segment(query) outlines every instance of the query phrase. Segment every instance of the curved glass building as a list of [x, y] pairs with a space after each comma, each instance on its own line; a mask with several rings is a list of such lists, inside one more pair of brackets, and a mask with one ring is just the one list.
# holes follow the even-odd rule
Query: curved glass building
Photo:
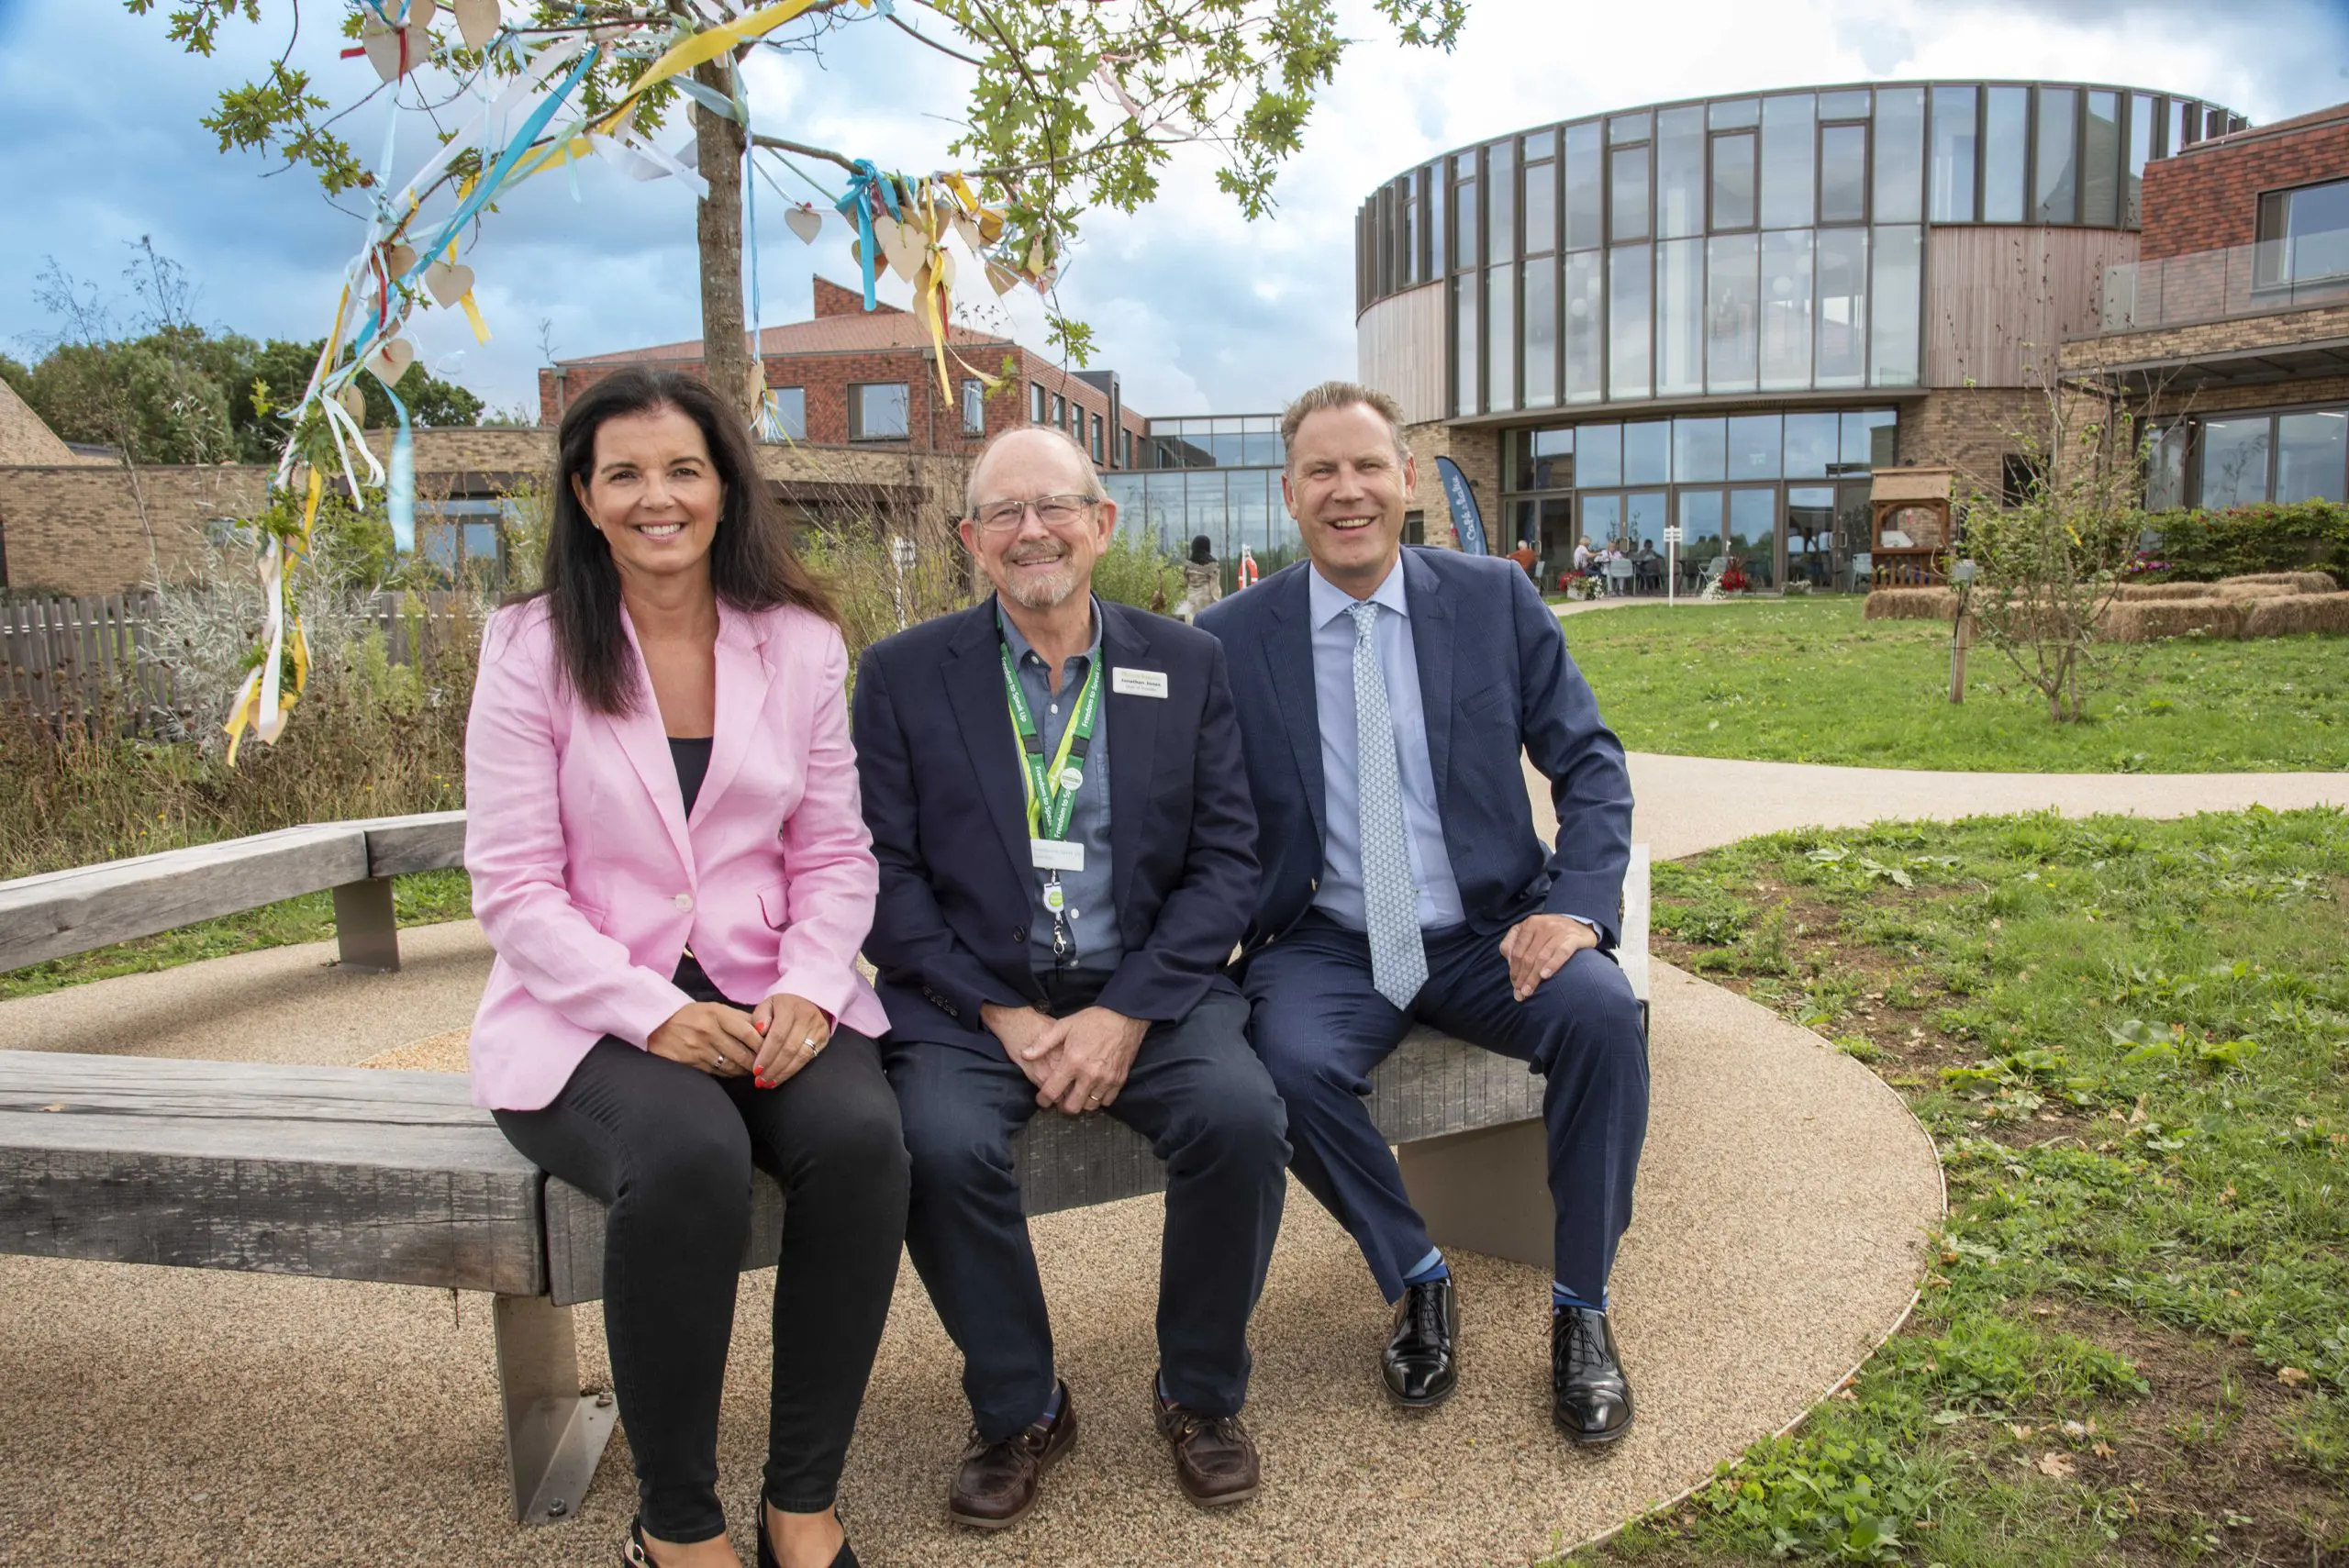
[[[2094, 332], [2104, 270], [2136, 261], [2139, 194], [2145, 164], [2245, 122], [2199, 99], [2120, 86], [2054, 83], [1909, 82], [1756, 94], [1649, 106], [1527, 130], [1443, 155], [1382, 185], [1357, 215], [1357, 321], [1361, 376], [1402, 401], [1422, 458], [1446, 450], [1472, 479], [1497, 550], [1530, 537], [1552, 572], [1579, 537], [1658, 541], [1667, 521], [1684, 528], [1683, 560], [1736, 555], [1757, 584], [1842, 584], [1850, 554], [1865, 550], [1867, 477], [1875, 467], [1947, 461], [1995, 488], [2064, 337]], [[1420, 499], [1429, 537], [1449, 537], [1449, 512], [1425, 471]]]

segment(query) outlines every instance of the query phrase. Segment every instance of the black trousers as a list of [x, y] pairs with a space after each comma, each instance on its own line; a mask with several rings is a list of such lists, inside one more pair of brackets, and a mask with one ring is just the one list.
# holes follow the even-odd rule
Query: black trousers
[[777, 1089], [758, 1090], [748, 1077], [720, 1079], [607, 1036], [594, 1046], [555, 1101], [540, 1111], [496, 1111], [497, 1124], [524, 1156], [610, 1205], [605, 1267], [605, 1321], [619, 1409], [637, 1468], [641, 1524], [653, 1536], [684, 1545], [723, 1534], [726, 1518], [716, 1491], [718, 1420], [740, 1264], [748, 1239], [752, 1162], [779, 1177], [786, 1202], [774, 1304], [770, 1430], [762, 1496], [786, 1512], [813, 1512], [830, 1506], [891, 1300], [907, 1211], [908, 1168], [896, 1105], [872, 1039], [841, 1028], [815, 1060]]
[[[1171, 1397], [1209, 1417], [1239, 1413], [1251, 1370], [1246, 1327], [1264, 1282], [1286, 1194], [1286, 1115], [1269, 1076], [1244, 1040], [1247, 1007], [1236, 995], [1212, 992], [1182, 1021], [1152, 1025], [1108, 1114], [1141, 1133], [1166, 1166], [1167, 1184], [1157, 1324], [1162, 1372]], [[893, 1040], [885, 1062], [900, 1100], [915, 1179], [907, 1248], [941, 1321], [964, 1358], [964, 1388], [981, 1440], [997, 1441], [1034, 1421], [1049, 1407], [1055, 1378], [1052, 1333], [1012, 1156], [1011, 1139], [1039, 1109], [1034, 1085], [1001, 1050]], [[1089, 1004], [1108, 976], [1064, 973], [1051, 983], [1056, 1017]]]

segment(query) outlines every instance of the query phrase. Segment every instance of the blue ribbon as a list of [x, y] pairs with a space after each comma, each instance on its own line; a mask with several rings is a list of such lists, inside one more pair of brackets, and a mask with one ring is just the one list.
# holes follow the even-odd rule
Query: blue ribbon
[[401, 554], [412, 553], [416, 547], [415, 526], [415, 477], [413, 435], [409, 412], [389, 381], [370, 367], [390, 399], [397, 418], [397, 428], [394, 436], [387, 463], [385, 495], [387, 517], [394, 534], [395, 549]]
[[864, 308], [869, 312], [878, 308], [875, 265], [877, 247], [872, 223], [872, 206], [876, 200], [885, 201], [893, 217], [896, 215], [894, 196], [886, 195], [886, 186], [875, 165], [867, 160], [857, 160], [847, 191], [834, 203], [837, 210], [857, 226]]

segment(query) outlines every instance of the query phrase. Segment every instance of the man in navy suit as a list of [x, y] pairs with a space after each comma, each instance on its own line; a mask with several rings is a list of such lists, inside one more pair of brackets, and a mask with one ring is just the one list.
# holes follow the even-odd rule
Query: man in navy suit
[[[1553, 1414], [1576, 1442], [1611, 1442], [1630, 1429], [1633, 1405], [1608, 1317], [1607, 1285], [1619, 1238], [1628, 1225], [1649, 1099], [1644, 1032], [1632, 990], [1612, 958], [1632, 806], [1623, 753], [1566, 651], [1555, 617], [1510, 561], [1400, 546], [1415, 472], [1393, 398], [1347, 383], [1308, 392], [1286, 415], [1284, 494], [1310, 557], [1200, 615], [1230, 656], [1264, 870], [1241, 967], [1253, 1043], [1286, 1101], [1297, 1175], [1355, 1238], [1397, 1318], [1381, 1366], [1388, 1394], [1406, 1407], [1439, 1404], [1456, 1385], [1457, 1295], [1366, 1106], [1367, 1077], [1415, 1020], [1526, 1062], [1542, 1076], [1555, 1254], [1552, 1306]], [[1561, 831], [1553, 851], [1534, 834], [1520, 754], [1550, 780]]]
[[978, 1529], [1008, 1527], [1033, 1505], [1042, 1473], [1075, 1440], [1076, 1415], [1060, 1376], [1009, 1145], [1032, 1115], [1108, 1112], [1146, 1136], [1168, 1170], [1153, 1407], [1185, 1493], [1204, 1507], [1244, 1501], [1259, 1485], [1259, 1457], [1240, 1419], [1250, 1367], [1245, 1328], [1264, 1284], [1286, 1191], [1285, 1111], [1244, 1034], [1248, 1006], [1223, 971], [1256, 899], [1255, 832], [1222, 648], [1204, 632], [1093, 596], [1092, 565], [1113, 534], [1117, 512], [1084, 450], [1054, 429], [1021, 427], [988, 444], [972, 468], [961, 537], [998, 592], [974, 609], [937, 618], [874, 645], [861, 662], [852, 731], [881, 884], [867, 952], [891, 1026], [883, 1062], [899, 1096], [913, 1178], [907, 1244], [942, 1322], [963, 1353], [974, 1427], [948, 1497], [951, 1518]]

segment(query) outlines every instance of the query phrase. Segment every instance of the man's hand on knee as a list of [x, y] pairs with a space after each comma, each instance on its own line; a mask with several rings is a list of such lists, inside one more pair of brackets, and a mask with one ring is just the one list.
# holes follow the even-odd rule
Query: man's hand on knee
[[1096, 1005], [1051, 1024], [1039, 1047], [1044, 1075], [1037, 1078], [1039, 1106], [1057, 1108], [1072, 1117], [1114, 1103], [1148, 1028], [1148, 1023]]
[[1542, 982], [1556, 973], [1577, 950], [1598, 946], [1598, 932], [1583, 922], [1564, 915], [1532, 915], [1514, 925], [1503, 937], [1498, 949], [1508, 963], [1514, 1000], [1524, 1002]]
[[982, 1022], [998, 1040], [1009, 1060], [1022, 1070], [1031, 1083], [1041, 1085], [1051, 1065], [1059, 1026], [1049, 1016], [1032, 1007], [985, 1003], [981, 1010]]

